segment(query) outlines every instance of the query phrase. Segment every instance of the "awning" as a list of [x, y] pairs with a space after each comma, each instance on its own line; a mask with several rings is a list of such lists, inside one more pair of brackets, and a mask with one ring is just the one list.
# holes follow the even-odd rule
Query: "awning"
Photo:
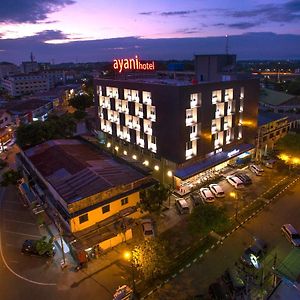
[[223, 151], [212, 156], [199, 162], [197, 162], [193, 164], [176, 170], [174, 176], [180, 178], [181, 180], [185, 180], [197, 174], [207, 170], [211, 168], [229, 160], [241, 154], [254, 148], [255, 147], [251, 144], [241, 144], [236, 146], [228, 151]]

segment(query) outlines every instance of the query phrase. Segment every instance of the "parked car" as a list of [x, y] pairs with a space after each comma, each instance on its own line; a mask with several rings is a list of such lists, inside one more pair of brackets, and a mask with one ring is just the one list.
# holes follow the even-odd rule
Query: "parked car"
[[225, 195], [224, 191], [223, 190], [220, 185], [216, 184], [211, 184], [210, 183], [209, 188], [213, 194], [217, 197], [224, 197]]
[[290, 224], [284, 224], [281, 228], [281, 230], [282, 232], [289, 242], [293, 244], [294, 246], [299, 247], [300, 245], [300, 236], [297, 230]]
[[134, 296], [133, 293], [132, 289], [128, 286], [126, 285], [122, 285], [124, 286], [119, 286], [117, 290], [115, 292], [113, 296], [113, 300], [128, 300], [133, 299]]
[[200, 190], [200, 194], [204, 201], [210, 203], [214, 202], [215, 201], [214, 196], [210, 190], [209, 188], [201, 188]]
[[175, 200], [175, 205], [178, 210], [180, 214], [188, 214], [190, 212], [188, 204], [186, 200], [182, 198], [178, 199]]
[[249, 168], [251, 171], [252, 172], [258, 176], [262, 176], [262, 175], [264, 171], [262, 168], [254, 164], [250, 164], [252, 165], [249, 165]]
[[229, 183], [237, 189], [240, 189], [244, 187], [244, 185], [242, 181], [237, 176], [231, 175], [229, 176], [227, 176], [226, 179]]
[[192, 193], [191, 193], [190, 197], [192, 201], [192, 202], [195, 207], [198, 206], [203, 203], [203, 201], [199, 193], [198, 192], [194, 192]]
[[154, 230], [153, 223], [151, 219], [145, 219], [141, 220], [142, 229], [143, 233], [145, 239], [151, 238], [155, 236]]
[[25, 254], [32, 255], [43, 256], [47, 257], [51, 257], [55, 255], [55, 247], [53, 243], [52, 247], [52, 251], [48, 251], [42, 254], [39, 253], [37, 249], [37, 246], [38, 240], [25, 240], [22, 246], [21, 252]]
[[263, 162], [264, 166], [266, 166], [268, 168], [273, 168], [275, 163], [276, 163], [276, 160], [274, 159], [267, 159], [269, 160], [264, 160]]
[[255, 243], [244, 251], [243, 255], [241, 257], [241, 261], [247, 265], [251, 267], [255, 267], [256, 269], [260, 269], [261, 267], [261, 262], [267, 250], [267, 245], [264, 241], [257, 239]]
[[248, 185], [252, 184], [252, 180], [247, 174], [243, 173], [236, 173], [235, 176], [239, 178], [243, 183], [244, 185]]
[[236, 268], [232, 267], [231, 267], [227, 269], [226, 270], [222, 278], [223, 278], [224, 282], [230, 286], [231, 290], [232, 290], [239, 293], [245, 291], [246, 286], [243, 278]]

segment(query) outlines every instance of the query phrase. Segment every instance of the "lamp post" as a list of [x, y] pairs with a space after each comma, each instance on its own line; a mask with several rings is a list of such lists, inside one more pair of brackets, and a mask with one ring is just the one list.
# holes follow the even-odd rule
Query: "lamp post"
[[230, 192], [230, 197], [232, 197], [235, 201], [235, 220], [239, 219], [238, 218], [238, 193], [236, 192]]
[[137, 295], [136, 294], [135, 278], [134, 265], [133, 259], [133, 255], [132, 251], [125, 251], [124, 254], [124, 258], [128, 261], [130, 262], [131, 266], [131, 274], [132, 286], [133, 296]]

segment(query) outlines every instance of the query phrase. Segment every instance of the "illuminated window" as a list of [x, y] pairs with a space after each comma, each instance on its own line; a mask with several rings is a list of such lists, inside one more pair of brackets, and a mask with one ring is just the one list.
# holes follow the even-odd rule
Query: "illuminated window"
[[106, 205], [102, 207], [102, 212], [103, 214], [106, 213], [110, 211], [110, 205]]
[[122, 206], [128, 204], [128, 197], [121, 199], [121, 204]]
[[86, 214], [79, 216], [79, 223], [81, 224], [87, 221], [88, 221], [88, 215], [86, 212]]

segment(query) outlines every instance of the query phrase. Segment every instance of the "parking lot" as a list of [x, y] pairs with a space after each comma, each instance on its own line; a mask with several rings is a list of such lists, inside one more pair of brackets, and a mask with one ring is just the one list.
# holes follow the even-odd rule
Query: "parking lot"
[[[232, 216], [236, 213], [236, 210], [240, 211], [240, 210], [258, 197], [271, 187], [281, 180], [285, 175], [280, 174], [276, 168], [271, 169], [264, 167], [264, 171], [262, 176], [257, 176], [255, 173], [251, 172], [248, 166], [243, 167], [245, 168], [239, 169], [228, 169], [226, 173], [223, 176], [221, 180], [216, 180], [214, 183], [218, 184], [223, 190], [226, 197], [220, 198], [215, 197], [213, 203], [206, 203], [203, 201], [206, 205], [215, 205], [221, 207], [225, 207], [227, 210], [229, 215]], [[241, 173], [245, 174], [251, 178], [252, 184], [244, 186], [242, 189], [235, 189], [226, 179], [227, 176], [236, 174], [237, 173]], [[193, 204], [189, 195], [183, 197], [187, 202], [191, 212], [193, 208]], [[235, 197], [232, 197], [232, 192], [235, 192]], [[175, 195], [174, 194], [175, 199], [180, 197]], [[208, 185], [204, 185], [203, 187], [208, 187]]]
[[[50, 272], [50, 269], [55, 267], [47, 263], [48, 258], [42, 257], [22, 255], [21, 250], [23, 244], [25, 240], [30, 239], [36, 240], [41, 238], [43, 234], [47, 234], [43, 228], [41, 231], [37, 224], [35, 216], [31, 213], [29, 209], [24, 207], [17, 190], [13, 187], [9, 187], [6, 189], [1, 189], [2, 197], [0, 198], [4, 199], [1, 204], [2, 205], [1, 214], [1, 246], [8, 265], [14, 269], [18, 273], [25, 277], [28, 276], [33, 279], [39, 281], [40, 276], [39, 272], [43, 269], [44, 274], [43, 275], [44, 280], [47, 279], [47, 272], [49, 269], [49, 282], [53, 281], [53, 273]], [[29, 264], [32, 268], [27, 268]], [[47, 266], [47, 270], [44, 267]]]

